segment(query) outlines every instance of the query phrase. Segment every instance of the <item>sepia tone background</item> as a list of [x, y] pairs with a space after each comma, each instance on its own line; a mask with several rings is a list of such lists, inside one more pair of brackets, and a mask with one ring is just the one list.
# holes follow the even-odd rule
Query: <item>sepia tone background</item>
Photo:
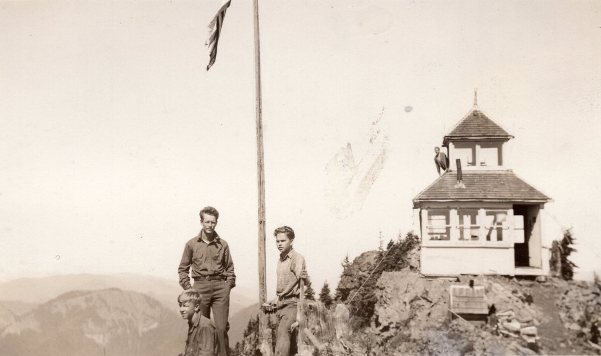
[[[291, 225], [297, 233], [295, 247], [306, 257], [309, 272], [318, 288], [326, 281], [336, 284], [345, 255], [354, 256], [409, 231], [419, 229], [411, 199], [436, 177], [432, 149], [473, 106], [473, 90], [478, 87], [478, 107], [516, 138], [509, 143], [507, 166], [555, 200], [544, 209], [544, 242], [559, 238], [563, 227], [573, 227], [578, 251], [574, 257], [583, 278], [601, 267], [601, 243], [596, 235], [601, 227], [597, 206], [600, 196], [601, 68], [601, 4], [597, 1], [261, 1], [261, 25], [268, 248], [268, 291], [274, 295], [276, 250], [268, 233], [279, 225]], [[174, 281], [184, 243], [199, 231], [198, 210], [207, 204], [217, 207], [221, 214], [217, 230], [230, 244], [238, 278], [237, 292], [249, 304], [257, 299], [255, 100], [251, 1], [234, 1], [227, 13], [215, 66], [206, 73], [207, 53], [204, 47], [211, 5], [199, 1], [42, 2], [1, 1], [0, 12], [0, 162], [0, 281], [85, 273], [107, 275], [125, 273]], [[336, 181], [325, 168], [340, 149], [350, 143], [356, 160], [370, 155], [370, 131], [381, 114], [377, 128], [387, 141], [385, 162], [365, 197], [344, 216], [334, 213], [327, 189]]]

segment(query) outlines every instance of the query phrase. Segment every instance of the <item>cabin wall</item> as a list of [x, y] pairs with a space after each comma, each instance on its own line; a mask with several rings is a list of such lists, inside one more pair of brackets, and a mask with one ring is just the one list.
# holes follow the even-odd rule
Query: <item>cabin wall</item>
[[421, 264], [420, 269], [422, 274], [427, 275], [447, 275], [470, 274], [494, 274], [513, 275], [514, 271], [513, 256], [514, 252], [512, 247], [494, 247], [490, 248], [480, 247], [422, 247], [421, 252]]
[[[503, 274], [510, 275], [531, 273], [523, 269], [517, 270], [514, 246], [524, 240], [524, 226], [517, 222], [523, 217], [514, 215], [514, 206], [509, 203], [458, 202], [454, 203], [432, 202], [420, 208], [421, 248], [421, 272], [426, 275], [483, 274]], [[548, 254], [542, 247], [540, 209], [538, 205], [526, 206], [527, 212], [525, 216], [533, 228], [528, 241], [524, 241], [528, 246], [530, 262], [529, 267], [542, 271], [531, 270], [532, 274], [548, 271], [548, 263], [544, 260]], [[521, 207], [520, 214], [525, 209]]]

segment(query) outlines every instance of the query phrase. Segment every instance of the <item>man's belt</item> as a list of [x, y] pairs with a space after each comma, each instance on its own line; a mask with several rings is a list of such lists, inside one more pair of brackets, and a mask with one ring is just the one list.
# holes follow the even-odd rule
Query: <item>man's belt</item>
[[227, 278], [226, 276], [220, 275], [208, 275], [204, 276], [199, 276], [193, 277], [194, 281], [203, 281], [222, 280], [226, 280]]

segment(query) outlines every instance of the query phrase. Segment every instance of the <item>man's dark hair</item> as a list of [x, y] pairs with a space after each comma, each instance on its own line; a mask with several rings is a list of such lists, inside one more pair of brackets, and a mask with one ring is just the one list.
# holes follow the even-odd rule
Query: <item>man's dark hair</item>
[[207, 206], [200, 210], [199, 216], [200, 216], [201, 221], [203, 221], [203, 214], [214, 216], [218, 221], [219, 217], [219, 212], [214, 208], [210, 206]]
[[279, 227], [274, 230], [274, 236], [276, 236], [281, 233], [285, 233], [288, 237], [290, 240], [294, 240], [295, 236], [294, 230], [291, 228], [287, 226], [281, 226], [283, 227]]

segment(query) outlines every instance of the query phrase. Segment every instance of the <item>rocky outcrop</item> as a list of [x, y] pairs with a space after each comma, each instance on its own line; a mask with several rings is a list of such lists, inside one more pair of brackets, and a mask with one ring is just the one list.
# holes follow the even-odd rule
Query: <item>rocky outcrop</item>
[[[591, 283], [567, 281], [552, 278], [542, 283], [499, 276], [462, 277], [456, 282], [439, 279], [430, 280], [407, 268], [396, 272], [383, 272], [376, 285], [376, 304], [371, 326], [360, 331], [355, 331], [355, 335], [370, 335], [363, 337], [355, 336], [353, 342], [368, 354], [379, 355], [433, 354], [481, 355], [589, 354], [601, 353], [601, 347], [591, 340], [598, 339], [601, 310], [601, 288]], [[483, 286], [490, 314], [486, 321], [469, 322], [458, 316], [452, 318], [449, 309], [449, 287], [454, 284], [468, 286], [471, 279], [475, 286]]]
[[445, 280], [428, 280], [422, 277], [418, 273], [407, 270], [397, 272], [384, 272], [378, 281], [376, 294], [378, 299], [374, 316], [374, 325], [383, 338], [387, 339], [400, 332], [410, 339], [420, 339], [424, 337], [424, 332], [442, 326], [448, 318], [449, 314], [448, 307], [448, 292], [449, 282]]
[[597, 325], [601, 323], [601, 288], [597, 285], [592, 285], [586, 282], [563, 282], [558, 284], [562, 292], [559, 299], [556, 303], [559, 310], [559, 315], [562, 322], [567, 329], [574, 331], [578, 335], [590, 339], [594, 332], [591, 328], [597, 328]]

